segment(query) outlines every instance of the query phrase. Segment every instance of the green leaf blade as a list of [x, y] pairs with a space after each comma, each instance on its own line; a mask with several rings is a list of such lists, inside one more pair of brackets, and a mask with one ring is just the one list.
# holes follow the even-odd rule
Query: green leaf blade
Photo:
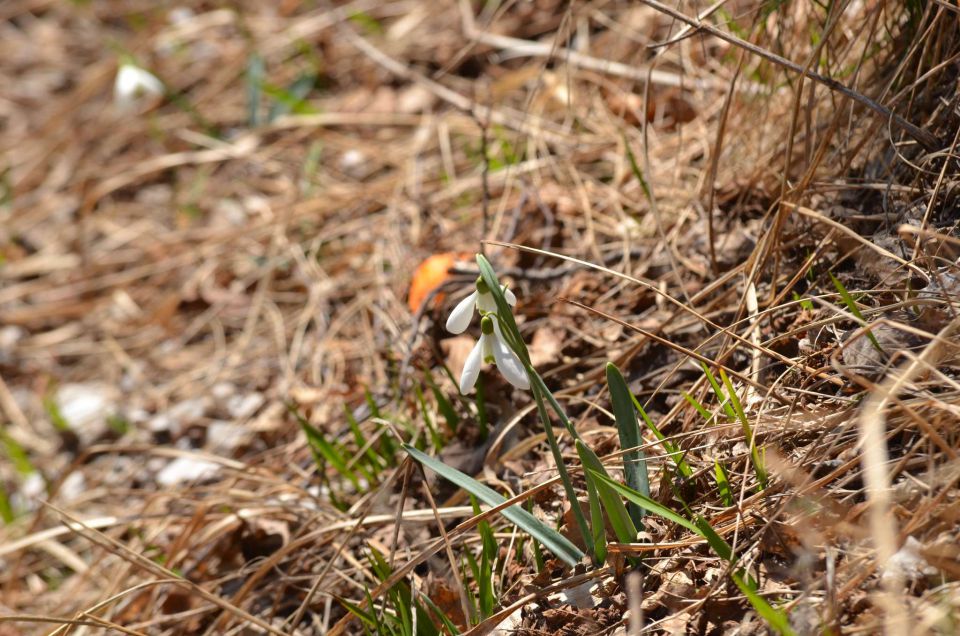
[[[622, 374], [612, 362], [606, 365], [606, 376], [620, 441], [621, 449], [631, 449], [623, 455], [625, 480], [628, 486], [648, 497], [650, 492], [646, 460], [645, 455], [638, 447], [642, 445], [642, 437], [631, 393]], [[642, 527], [643, 509], [632, 502], [628, 506], [628, 511], [635, 526]]]
[[[578, 564], [585, 554], [581, 550], [555, 530], [549, 527], [518, 505], [514, 505], [502, 510], [503, 516], [536, 539], [545, 547], [570, 566]], [[506, 500], [503, 496], [482, 483], [405, 443], [402, 448], [415, 460], [468, 492], [484, 503], [494, 507], [503, 504]]]

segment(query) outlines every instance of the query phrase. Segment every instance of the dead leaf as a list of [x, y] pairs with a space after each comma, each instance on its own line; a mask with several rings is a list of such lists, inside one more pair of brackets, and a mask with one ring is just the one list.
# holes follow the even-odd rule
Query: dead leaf
[[[448, 271], [458, 259], [458, 254], [453, 252], [431, 255], [421, 263], [414, 272], [411, 282], [408, 297], [408, 306], [411, 312], [417, 312], [430, 293], [446, 281], [449, 276]], [[439, 302], [443, 297], [438, 294], [433, 302]]]
[[451, 372], [455, 377], [459, 378], [461, 374], [467, 358], [472, 349], [476, 343], [473, 337], [466, 335], [461, 335], [451, 338], [444, 339], [440, 343], [440, 347], [446, 358], [446, 363]]
[[530, 345], [529, 350], [532, 365], [535, 367], [545, 364], [553, 363], [559, 360], [563, 345], [561, 337], [557, 330], [546, 327], [537, 328]]

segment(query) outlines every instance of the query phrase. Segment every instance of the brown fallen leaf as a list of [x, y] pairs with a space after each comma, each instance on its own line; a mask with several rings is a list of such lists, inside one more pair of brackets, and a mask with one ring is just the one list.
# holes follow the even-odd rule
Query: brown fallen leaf
[[461, 335], [454, 337], [445, 339], [440, 342], [440, 347], [446, 358], [446, 363], [454, 377], [459, 378], [461, 374], [467, 358], [472, 349], [476, 343], [475, 339], [468, 335]]
[[553, 363], [559, 360], [563, 345], [560, 333], [556, 330], [548, 327], [540, 327], [535, 333], [529, 347], [529, 352], [532, 365], [536, 367], [541, 365]]

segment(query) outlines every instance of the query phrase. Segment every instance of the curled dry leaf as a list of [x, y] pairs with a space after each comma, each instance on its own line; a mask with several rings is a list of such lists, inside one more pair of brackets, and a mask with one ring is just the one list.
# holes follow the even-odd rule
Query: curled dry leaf
[[[449, 270], [458, 259], [459, 254], [454, 252], [448, 252], [433, 255], [424, 260], [416, 269], [411, 280], [408, 296], [408, 306], [411, 312], [417, 312], [432, 291], [444, 283], [449, 277]], [[437, 295], [435, 302], [442, 300], [442, 295]]]

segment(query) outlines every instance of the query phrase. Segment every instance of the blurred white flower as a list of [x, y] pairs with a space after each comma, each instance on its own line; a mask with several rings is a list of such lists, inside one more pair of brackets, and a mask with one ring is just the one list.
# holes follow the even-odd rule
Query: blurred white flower
[[518, 357], [505, 342], [496, 319], [495, 315], [484, 315], [481, 321], [481, 336], [466, 360], [460, 380], [460, 392], [466, 393], [472, 390], [478, 378], [482, 364], [494, 364], [512, 385], [525, 390], [530, 388], [528, 377]]
[[119, 67], [115, 81], [114, 88], [115, 103], [122, 108], [129, 108], [142, 97], [164, 94], [164, 84], [155, 76], [149, 72], [129, 62], [124, 62]]
[[[469, 326], [475, 307], [482, 315], [488, 313], [497, 313], [497, 307], [492, 294], [482, 278], [478, 278], [475, 291], [460, 302], [453, 310], [447, 320], [446, 329], [452, 333], [457, 334], [463, 333]], [[517, 300], [515, 295], [506, 286], [501, 286], [506, 300], [510, 306], [514, 306]]]

